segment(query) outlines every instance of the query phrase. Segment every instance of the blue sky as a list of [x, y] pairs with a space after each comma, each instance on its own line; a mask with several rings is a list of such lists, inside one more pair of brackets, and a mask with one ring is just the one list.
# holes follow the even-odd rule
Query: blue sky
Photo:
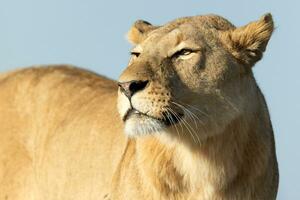
[[169, 0], [153, 0], [149, 1], [141, 0], [116, 1], [90, 0], [28, 0], [24, 1], [10, 0], [0, 0], [0, 71], [10, 70], [18, 67], [29, 66], [35, 64], [48, 64], [67, 63], [90, 69], [107, 76], [116, 79], [127, 64], [129, 53], [130, 45], [125, 39], [125, 35], [132, 23], [138, 19], [143, 19], [155, 24], [163, 24], [177, 17], [213, 13], [224, 16], [238, 26], [243, 25], [258, 18], [266, 12], [272, 12], [276, 26], [276, 30], [270, 42], [264, 57], [254, 68], [255, 75], [258, 83], [265, 95], [269, 106], [275, 134], [280, 171], [280, 187], [278, 199], [283, 200], [295, 200], [300, 199], [300, 153], [300, 134], [298, 126], [300, 122], [299, 114], [300, 110], [300, 68], [299, 64], [300, 28], [299, 19], [300, 1], [292, 0], [279, 1], [243, 0], [228, 0], [224, 1], [216, 0], [187, 0], [183, 1]]

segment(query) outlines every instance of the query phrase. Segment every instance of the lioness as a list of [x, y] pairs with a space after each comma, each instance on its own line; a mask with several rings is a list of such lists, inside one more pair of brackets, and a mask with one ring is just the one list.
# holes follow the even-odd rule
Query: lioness
[[0, 200], [71, 200], [116, 199], [131, 200], [159, 199], [220, 200], [270, 200], [276, 198], [278, 183], [278, 172], [272, 128], [265, 100], [253, 77], [252, 68], [257, 61], [261, 59], [273, 31], [273, 22], [271, 14], [266, 14], [260, 19], [245, 26], [237, 28], [224, 18], [214, 15], [179, 18], [163, 26], [154, 26], [147, 22], [138, 20], [129, 31], [128, 38], [135, 46], [128, 66], [121, 76], [118, 83], [90, 72], [70, 66], [61, 66], [33, 67], [1, 75], [0, 86]]

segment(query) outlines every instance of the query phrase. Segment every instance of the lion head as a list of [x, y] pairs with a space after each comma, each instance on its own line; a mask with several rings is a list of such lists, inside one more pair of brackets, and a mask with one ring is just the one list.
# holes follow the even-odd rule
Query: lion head
[[273, 31], [273, 22], [271, 14], [266, 14], [257, 21], [249, 23], [248, 25], [237, 28], [224, 18], [214, 15], [199, 16], [180, 18], [161, 26], [154, 26], [147, 22], [140, 20], [135, 22], [128, 34], [129, 40], [135, 45], [131, 52], [131, 56], [128, 66], [121, 75], [119, 81], [119, 90], [118, 107], [120, 115], [125, 124], [126, 135], [133, 136], [162, 133], [174, 136], [178, 135], [194, 142], [199, 142], [204, 138], [219, 133], [232, 121], [242, 116], [251, 115], [252, 110], [258, 105], [258, 89], [252, 73], [252, 68], [257, 61], [261, 59]]

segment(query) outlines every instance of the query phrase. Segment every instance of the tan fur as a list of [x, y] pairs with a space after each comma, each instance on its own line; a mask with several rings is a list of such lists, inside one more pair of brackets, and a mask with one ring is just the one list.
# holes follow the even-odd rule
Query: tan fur
[[[251, 67], [260, 59], [273, 30], [273, 23], [271, 15], [266, 15], [258, 21], [237, 29], [227, 20], [214, 15], [181, 18], [160, 27], [141, 21], [136, 22], [129, 34], [129, 38], [137, 46], [132, 50], [140, 56], [133, 56], [119, 80], [121, 82], [136, 80], [148, 81], [147, 87], [132, 96], [131, 101], [119, 90], [118, 95], [116, 82], [87, 71], [69, 66], [53, 66], [35, 67], [8, 73], [0, 76], [0, 199], [24, 200], [111, 199], [159, 199], [220, 200], [275, 199], [278, 185], [278, 172], [272, 128], [266, 104], [251, 71]], [[170, 126], [161, 124], [171, 112], [183, 116], [179, 122]], [[145, 114], [133, 114], [124, 123], [122, 120], [131, 106]], [[179, 53], [184, 48], [193, 50], [188, 53]]]
[[226, 45], [236, 58], [246, 65], [251, 66], [257, 61], [261, 59], [262, 55], [265, 50], [268, 41], [273, 31], [274, 27], [272, 17], [269, 13], [263, 17], [259, 21], [250, 23], [246, 26], [238, 28], [234, 30], [221, 33], [221, 39]]
[[152, 30], [156, 28], [149, 24], [148, 23], [148, 22], [141, 20], [137, 20], [134, 25], [130, 30], [127, 35], [128, 40], [133, 44], [136, 44], [143, 40], [146, 36], [147, 35], [146, 33], [151, 31]]

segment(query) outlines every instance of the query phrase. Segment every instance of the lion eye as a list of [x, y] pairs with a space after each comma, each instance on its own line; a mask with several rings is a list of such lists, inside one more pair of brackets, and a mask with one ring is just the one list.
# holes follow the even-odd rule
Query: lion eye
[[189, 55], [194, 51], [190, 49], [182, 49], [178, 51], [172, 55], [173, 59], [175, 56], [175, 58], [181, 56], [185, 56]]
[[140, 53], [138, 52], [130, 52], [131, 55], [135, 57], [139, 57]]

